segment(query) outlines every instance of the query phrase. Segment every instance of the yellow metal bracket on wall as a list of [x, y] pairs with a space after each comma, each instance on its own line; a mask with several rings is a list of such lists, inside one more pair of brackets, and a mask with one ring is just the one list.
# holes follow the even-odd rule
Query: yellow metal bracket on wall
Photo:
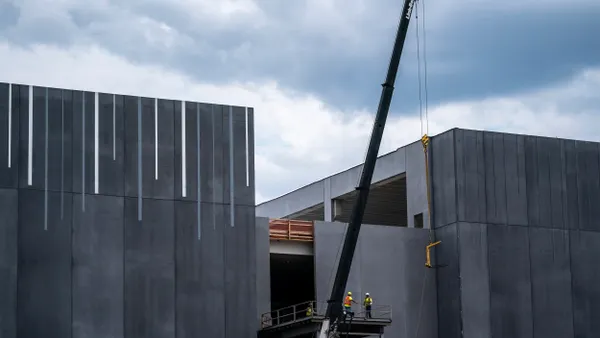
[[441, 243], [441, 241], [436, 241], [438, 242], [430, 243], [430, 244], [426, 246], [426, 261], [425, 266], [428, 268], [433, 268], [433, 266], [431, 264], [431, 257], [430, 252], [433, 247]]

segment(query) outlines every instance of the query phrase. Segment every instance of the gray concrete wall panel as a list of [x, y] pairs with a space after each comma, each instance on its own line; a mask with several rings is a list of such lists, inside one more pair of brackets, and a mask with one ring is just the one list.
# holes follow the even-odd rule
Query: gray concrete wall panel
[[174, 244], [175, 231], [173, 223], [174, 217], [174, 201], [144, 199], [143, 221], [138, 221], [137, 212], [137, 199], [131, 198], [125, 198], [124, 248], [125, 252], [124, 280], [125, 290], [124, 310], [125, 324], [125, 337], [145, 337], [154, 338], [173, 337], [175, 333], [175, 267], [175, 260]]
[[[212, 139], [216, 136], [213, 126], [214, 122], [214, 105], [201, 103], [199, 107], [200, 115], [200, 167], [200, 182], [201, 194], [200, 201], [208, 203], [222, 203], [223, 200], [215, 201], [214, 189], [215, 185], [214, 183], [216, 176], [221, 177], [221, 172], [216, 172], [216, 166], [214, 146], [215, 146], [216, 140]], [[221, 186], [219, 190], [223, 190]]]
[[569, 140], [562, 140], [563, 158], [564, 162], [563, 167], [565, 171], [564, 179], [565, 191], [564, 199], [565, 207], [565, 228], [567, 229], [574, 230], [579, 228], [579, 204], [578, 197], [579, 193], [578, 188], [578, 179], [577, 142]]
[[92, 195], [87, 196], [87, 210], [82, 211], [82, 195], [74, 195], [73, 199], [72, 282], [72, 337], [76, 338], [99, 337], [124, 337], [123, 322], [124, 282], [123, 267], [123, 227], [124, 201], [123, 197]]
[[270, 272], [270, 251], [269, 228], [269, 219], [264, 217], [257, 217], [255, 221], [256, 257], [256, 266], [257, 312], [259, 316], [263, 314], [271, 311], [271, 300], [270, 293], [271, 288], [270, 281], [271, 277]]
[[29, 117], [28, 119], [29, 96], [29, 86], [13, 84], [13, 90], [17, 90], [18, 98], [15, 98], [18, 102], [16, 109], [18, 110], [18, 123], [19, 133], [18, 150], [19, 148], [18, 157], [18, 188], [26, 188], [28, 185], [28, 161], [29, 129], [28, 125]]
[[0, 187], [5, 188], [18, 188], [19, 150], [19, 86], [0, 83], [0, 127], [0, 156]]
[[[385, 337], [414, 337], [419, 330], [418, 337], [437, 337], [437, 319], [435, 281], [434, 271], [424, 268], [423, 249], [428, 241], [428, 231], [424, 229], [415, 229], [369, 225], [363, 225], [351, 269], [350, 277], [346, 289], [353, 292], [354, 299], [361, 305], [365, 292], [370, 292], [376, 305], [391, 305], [393, 310], [393, 325], [385, 330]], [[315, 273], [317, 300], [324, 303], [329, 297], [339, 257], [339, 253], [347, 226], [343, 223], [315, 222]], [[358, 313], [360, 305], [353, 305]]]
[[571, 267], [572, 277], [573, 318], [574, 328], [574, 337], [580, 338], [587, 337], [596, 337], [600, 336], [600, 305], [600, 268], [598, 261], [600, 254], [600, 233], [596, 232], [580, 231], [572, 231], [570, 235]]
[[[0, 227], [0, 333], [3, 337], [164, 337], [209, 335], [213, 337], [251, 337], [258, 327], [258, 279], [269, 280], [269, 270], [262, 265], [269, 257], [268, 223], [262, 249], [258, 250], [254, 209], [253, 110], [246, 121], [245, 108], [237, 108], [234, 132], [243, 135], [233, 143], [233, 153], [222, 138], [230, 127], [224, 123], [223, 106], [203, 105], [202, 119], [198, 119], [197, 103], [188, 102], [185, 122], [181, 118], [181, 102], [21, 85], [12, 85], [0, 83], [0, 138], [0, 186], [20, 189], [0, 191], [0, 215], [5, 220]], [[230, 188], [223, 185], [234, 179], [237, 205], [225, 205], [223, 195]], [[223, 163], [224, 155], [234, 154], [233, 170]], [[219, 107], [214, 122], [206, 107]], [[208, 190], [198, 185], [200, 173]], [[181, 162], [186, 162], [184, 186]], [[268, 294], [261, 307], [270, 307]], [[225, 304], [226, 288], [232, 305]], [[182, 136], [186, 150], [182, 158]], [[215, 203], [202, 203], [203, 197]], [[186, 197], [180, 200], [185, 185]], [[183, 121], [185, 135], [180, 132]]]
[[408, 227], [414, 227], [414, 216], [420, 213], [423, 213], [423, 223], [425, 228], [429, 222], [427, 194], [427, 185], [426, 178], [425, 161], [422, 144], [419, 142], [417, 143], [413, 143], [405, 147], [406, 157], [406, 181], [407, 197], [407, 215]]
[[534, 338], [543, 338], [550, 337], [555, 338], [574, 337], [571, 289], [571, 282], [570, 245], [568, 232], [560, 230], [532, 228], [529, 231], [531, 266], [531, 280]]
[[526, 137], [526, 158], [528, 209], [528, 223], [532, 226], [541, 227], [564, 228], [564, 198], [566, 187], [564, 183], [563, 159], [562, 152], [561, 141], [556, 139]]
[[[224, 300], [222, 234], [221, 228], [213, 227], [213, 220], [218, 215], [214, 215], [212, 205], [202, 203], [200, 213], [202, 218], [198, 221], [198, 206], [196, 202], [178, 201], [175, 204], [176, 250], [176, 303], [177, 337], [197, 337], [201, 335], [206, 335], [212, 337], [224, 337], [223, 327], [225, 322], [223, 316], [225, 304]], [[199, 240], [198, 236], [199, 229], [202, 235]], [[217, 206], [221, 210], [223, 206]]]
[[123, 105], [124, 127], [125, 132], [124, 137], [124, 196], [129, 197], [138, 197], [138, 177], [139, 173], [138, 156], [138, 98], [131, 96], [123, 96]]
[[0, 224], [0, 336], [4, 338], [17, 338], [17, 293], [18, 225], [18, 189], [0, 189], [0, 212], [3, 220]]
[[457, 224], [451, 224], [436, 230], [436, 240], [443, 242], [431, 252], [435, 259], [435, 264], [445, 265], [443, 268], [437, 269], [437, 279], [436, 283], [437, 297], [438, 338], [457, 338], [461, 337], [461, 312], [459, 259], [458, 242], [457, 238], [458, 234]]
[[473, 222], [485, 222], [487, 217], [486, 210], [486, 191], [483, 132], [464, 130], [455, 130], [456, 144], [456, 168], [457, 172], [456, 179], [458, 207], [458, 218], [460, 221]]
[[484, 150], [486, 181], [486, 214], [487, 223], [496, 224], [507, 224], [507, 207], [506, 202], [507, 198], [506, 191], [506, 177], [503, 135], [498, 133], [484, 133]]
[[[175, 158], [174, 153], [174, 116], [171, 101], [159, 100], [152, 98], [142, 98], [142, 144], [143, 194], [145, 198], [174, 199], [174, 162]], [[193, 176], [194, 170], [189, 176]]]
[[255, 223], [256, 220], [254, 206], [240, 205], [236, 207], [236, 215], [241, 232], [238, 233], [238, 240], [242, 249], [240, 251], [238, 260], [235, 264], [242, 264], [241, 270], [243, 274], [243, 280], [240, 289], [243, 293], [239, 298], [246, 301], [240, 305], [243, 317], [242, 326], [243, 331], [241, 337], [246, 337], [250, 338], [255, 337], [256, 331], [260, 328], [259, 323], [260, 315], [256, 310], [257, 303], [256, 284], [256, 272], [257, 256], [252, 253], [256, 252]]
[[501, 135], [503, 138], [503, 148], [504, 163], [506, 202], [501, 202], [501, 204], [506, 204], [506, 223], [512, 225], [521, 225], [526, 226], [528, 223], [526, 184], [525, 155], [525, 140], [524, 136], [507, 134]]
[[[37, 151], [44, 152], [47, 141], [48, 154], [47, 169], [47, 186], [49, 190], [56, 191], [72, 191], [72, 144], [71, 140], [72, 122], [71, 92], [58, 89], [48, 89], [48, 138], [44, 145]], [[38, 168], [43, 170], [46, 163]], [[44, 134], [43, 130], [40, 134]]]
[[117, 95], [99, 93], [98, 139], [98, 147], [99, 193], [116, 196], [124, 196], [124, 129], [123, 96]]
[[[236, 166], [235, 159], [235, 153], [232, 153], [231, 145], [235, 146], [236, 139], [243, 137], [243, 135], [236, 135], [232, 133], [235, 122], [234, 122], [236, 114], [234, 107], [224, 105], [222, 119], [223, 117], [222, 134], [223, 146], [222, 150], [223, 162], [223, 199], [225, 204], [234, 205], [237, 187], [235, 183], [235, 168], [232, 172], [232, 166]], [[229, 212], [234, 216], [229, 219], [235, 224], [235, 216], [232, 208]], [[232, 123], [230, 126], [230, 115], [232, 118]]]
[[27, 184], [27, 188], [41, 189], [45, 189], [45, 139], [46, 135], [45, 131], [46, 121], [46, 94], [46, 88], [34, 86], [33, 89], [33, 126], [32, 141], [32, 154], [31, 158], [32, 162], [32, 174], [31, 185]]
[[[255, 142], [254, 119], [254, 108], [248, 108], [248, 124], [247, 128], [248, 134], [248, 159], [249, 181], [249, 185], [252, 192], [250, 195], [249, 205], [256, 206], [256, 196], [255, 191], [256, 191], [255, 182]], [[256, 211], [256, 207], [254, 208]]]
[[[175, 125], [175, 184], [175, 199], [194, 201], [198, 199], [197, 186], [198, 182], [197, 178], [198, 162], [198, 136], [197, 127], [199, 107], [197, 103], [191, 102], [185, 102], [185, 122], [182, 123], [182, 101], [175, 101], [176, 112], [174, 117]], [[182, 135], [185, 131], [185, 147], [183, 147], [182, 140]], [[184, 162], [182, 157], [185, 157], [185, 173], [183, 169]]]
[[294, 213], [323, 203], [323, 197], [324, 181], [319, 181], [302, 187], [287, 194], [273, 200], [257, 205], [256, 209], [257, 215], [263, 217], [278, 218], [293, 214]]
[[248, 250], [255, 251], [254, 231], [250, 231], [250, 227], [254, 227], [255, 217], [253, 208], [246, 206], [235, 206], [235, 218], [239, 221], [235, 226], [231, 226], [229, 206], [225, 205], [224, 241], [225, 279], [225, 336], [234, 338], [241, 337], [251, 337], [255, 335], [258, 323], [256, 309], [256, 284], [250, 282], [252, 275], [250, 271], [250, 265], [255, 264], [248, 254]]
[[229, 179], [223, 174], [225, 169], [226, 150], [225, 141], [226, 135], [223, 128], [225, 128], [223, 115], [227, 112], [226, 106], [220, 105], [213, 105], [211, 113], [211, 123], [214, 135], [213, 140], [214, 145], [212, 150], [213, 152], [214, 165], [212, 185], [213, 201], [215, 203], [228, 203], [229, 201], [224, 198], [225, 182]]
[[583, 230], [600, 231], [600, 209], [598, 206], [600, 199], [600, 187], [599, 148], [599, 143], [583, 142], [577, 142], [577, 149], [578, 179], [578, 186], [579, 194], [578, 198], [579, 204], [579, 229]]
[[[257, 215], [264, 217], [269, 217], [273, 218], [284, 217], [317, 205], [324, 203], [324, 180], [320, 180], [269, 201], [262, 203], [257, 206]], [[406, 150], [404, 146], [393, 152], [384, 155], [378, 158], [373, 175], [372, 183], [376, 183], [401, 174], [406, 172]], [[330, 196], [334, 199], [350, 192], [354, 191], [359, 179], [362, 169], [362, 165], [359, 165], [327, 178], [330, 180]]]
[[434, 224], [437, 228], [457, 221], [456, 199], [457, 197], [456, 191], [455, 150], [455, 131], [453, 130], [436, 136], [431, 139], [431, 158], [430, 165], [432, 169], [432, 175], [433, 203], [435, 210]]
[[490, 319], [491, 319], [490, 308], [490, 283], [488, 263], [488, 241], [487, 226], [484, 224], [473, 224], [460, 222], [458, 229], [458, 242], [460, 253], [459, 261], [460, 267], [460, 277], [461, 285], [460, 289], [463, 338], [492, 337]]
[[488, 235], [492, 240], [488, 242], [488, 254], [490, 278], [491, 310], [491, 321], [492, 335], [500, 337], [525, 337], [529, 338], [533, 336], [532, 306], [531, 283], [529, 251], [528, 229], [524, 227], [517, 227], [495, 226], [489, 225], [487, 229]]
[[233, 123], [234, 143], [234, 182], [235, 188], [234, 203], [237, 205], [241, 205], [254, 206], [254, 191], [250, 185], [250, 175], [249, 161], [250, 149], [249, 138], [247, 144], [247, 137], [246, 124], [248, 116], [247, 116], [245, 107], [233, 107], [233, 115], [234, 119]]
[[[60, 210], [60, 194], [56, 192], [49, 192], [49, 206], [47, 215], [43, 212], [44, 208], [44, 191], [24, 189], [19, 192], [18, 267], [17, 316], [17, 337], [28, 338], [47, 337], [58, 338], [71, 336], [71, 211], [72, 202], [71, 194], [65, 194], [65, 212], [62, 220]], [[47, 230], [44, 230], [44, 217], [48, 217]]]
[[73, 91], [73, 110], [72, 114], [73, 118], [72, 140], [73, 144], [72, 151], [72, 178], [73, 192], [81, 193], [83, 195], [88, 195], [94, 193], [94, 145], [95, 139], [94, 120], [95, 98], [94, 93], [78, 91]]

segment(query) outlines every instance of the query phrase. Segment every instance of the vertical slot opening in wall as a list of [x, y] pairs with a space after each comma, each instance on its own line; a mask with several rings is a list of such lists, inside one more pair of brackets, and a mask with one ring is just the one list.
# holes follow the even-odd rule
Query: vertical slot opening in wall
[[[315, 278], [314, 259], [313, 255], [295, 253], [289, 254], [281, 254], [271, 253], [270, 258], [271, 292], [271, 310], [275, 310], [306, 302], [314, 301], [316, 297], [315, 292]], [[296, 307], [297, 317], [305, 316], [307, 307], [301, 306]], [[288, 317], [292, 317], [292, 309], [288, 308], [280, 313], [281, 317], [289, 313]], [[282, 241], [281, 244], [287, 244]]]
[[99, 193], [99, 94], [97, 91], [94, 95], [94, 155], [94, 193], [97, 194]]
[[33, 162], [32, 164], [33, 158], [33, 86], [29, 86], [28, 91], [29, 91], [28, 100], [28, 156], [27, 181], [29, 186], [33, 185], [32, 184], [32, 168]]
[[424, 227], [423, 222], [423, 213], [419, 213], [419, 214], [414, 215], [414, 227], [417, 228], [422, 228]]
[[8, 84], [8, 124], [7, 126], [8, 130], [7, 131], [8, 137], [7, 148], [8, 146], [7, 153], [8, 158], [7, 160], [7, 164], [8, 168], [11, 168], [12, 164], [12, 84]]
[[186, 147], [186, 104], [184, 100], [181, 103], [181, 162], [181, 181], [182, 197], [187, 197], [187, 180]]

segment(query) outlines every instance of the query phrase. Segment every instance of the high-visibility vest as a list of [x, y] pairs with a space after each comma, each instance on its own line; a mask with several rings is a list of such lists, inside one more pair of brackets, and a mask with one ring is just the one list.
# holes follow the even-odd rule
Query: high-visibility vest
[[365, 306], [372, 305], [373, 300], [372, 299], [371, 297], [366, 297], [364, 303]]
[[308, 307], [306, 313], [307, 316], [311, 316], [312, 314], [312, 308], [310, 307]]
[[348, 296], [347, 295], [344, 301], [344, 306], [349, 307], [351, 307], [352, 297]]

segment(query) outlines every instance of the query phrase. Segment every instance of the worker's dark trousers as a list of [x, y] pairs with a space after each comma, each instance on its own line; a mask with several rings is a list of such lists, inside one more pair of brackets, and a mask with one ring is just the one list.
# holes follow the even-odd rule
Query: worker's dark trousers
[[366, 316], [364, 317], [368, 318], [372, 318], [371, 313], [371, 305], [366, 305]]

